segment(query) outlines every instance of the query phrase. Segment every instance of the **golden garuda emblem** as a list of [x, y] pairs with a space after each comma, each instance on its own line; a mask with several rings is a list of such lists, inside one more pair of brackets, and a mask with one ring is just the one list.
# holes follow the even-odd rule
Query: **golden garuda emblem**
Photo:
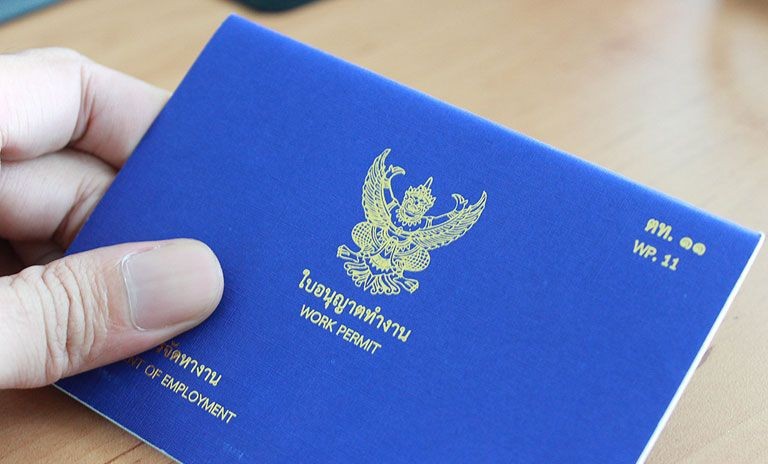
[[366, 220], [357, 224], [352, 231], [352, 239], [360, 250], [354, 251], [344, 244], [338, 248], [337, 256], [345, 261], [344, 268], [355, 284], [372, 294], [397, 295], [403, 289], [413, 294], [419, 287], [419, 280], [405, 276], [405, 272], [419, 272], [427, 268], [431, 260], [430, 251], [445, 246], [463, 236], [479, 219], [485, 207], [487, 195], [484, 191], [477, 203], [470, 205], [461, 194], [452, 194], [456, 204], [453, 210], [438, 216], [426, 215], [437, 199], [431, 194], [432, 177], [417, 187], [410, 186], [406, 191], [402, 202], [396, 198], [392, 189], [392, 179], [397, 175], [406, 173], [403, 168], [385, 163], [391, 149], [386, 149], [375, 159], [366, 176], [363, 188], [362, 203]]

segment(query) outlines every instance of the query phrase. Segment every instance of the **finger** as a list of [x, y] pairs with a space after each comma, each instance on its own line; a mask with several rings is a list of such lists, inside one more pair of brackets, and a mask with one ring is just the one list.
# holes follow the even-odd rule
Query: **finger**
[[120, 167], [137, 144], [167, 100], [168, 93], [139, 80], [95, 63], [68, 49], [39, 49], [12, 55], [0, 55], [0, 152], [4, 160], [30, 158], [70, 146], [98, 156], [115, 167]]
[[68, 150], [23, 161], [4, 162], [0, 170], [0, 219], [0, 236], [13, 241], [52, 241], [64, 249], [68, 246], [113, 180], [115, 171], [100, 159], [74, 151]]
[[15, 388], [41, 386], [80, 372], [113, 362], [146, 350], [196, 325], [207, 317], [220, 302], [223, 286], [222, 271], [215, 256], [207, 246], [191, 239], [118, 245], [66, 257], [47, 265], [28, 268], [13, 276], [0, 279], [0, 388]]

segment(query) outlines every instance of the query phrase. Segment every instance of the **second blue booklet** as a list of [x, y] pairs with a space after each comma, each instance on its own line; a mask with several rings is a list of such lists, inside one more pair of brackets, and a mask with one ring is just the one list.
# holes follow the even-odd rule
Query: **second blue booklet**
[[136, 150], [70, 249], [70, 253], [122, 242], [187, 237], [203, 240], [218, 254], [227, 284], [221, 305], [203, 325], [147, 353], [58, 383], [64, 390], [169, 455], [183, 462], [412, 462], [629, 463], [644, 459], [691, 375], [759, 245], [762, 235], [711, 215], [548, 146], [236, 17], [231, 17], [215, 35]]

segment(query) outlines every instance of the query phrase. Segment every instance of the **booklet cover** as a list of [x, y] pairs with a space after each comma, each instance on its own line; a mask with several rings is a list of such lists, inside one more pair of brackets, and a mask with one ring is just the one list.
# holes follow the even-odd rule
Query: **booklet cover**
[[762, 236], [440, 101], [233, 16], [217, 32], [121, 172], [69, 251], [74, 252], [122, 242], [187, 237], [203, 240], [216, 252], [224, 269], [226, 288], [220, 308], [203, 325], [140, 356], [59, 382], [61, 389], [172, 457], [184, 462], [408, 462], [631, 463], [644, 459], [704, 351], [757, 250]]

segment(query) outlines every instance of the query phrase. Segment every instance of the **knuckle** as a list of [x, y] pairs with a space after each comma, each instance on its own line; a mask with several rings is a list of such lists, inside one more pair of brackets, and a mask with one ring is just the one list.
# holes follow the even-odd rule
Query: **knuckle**
[[68, 64], [78, 65], [85, 62], [90, 61], [85, 56], [73, 49], [62, 47], [47, 47], [43, 48], [36, 48], [24, 50], [9, 57], [13, 60], [19, 60], [41, 62], [55, 65]]
[[45, 267], [30, 268], [19, 274], [11, 286], [25, 289], [19, 298], [26, 310], [37, 312], [39, 330], [43, 333], [42, 342], [38, 348], [45, 365], [45, 377], [47, 381], [55, 381], [86, 362], [99, 351], [105, 340], [108, 327], [108, 316], [106, 294], [102, 280], [86, 266], [74, 266], [70, 260], [65, 259], [50, 264]]
[[47, 48], [32, 49], [24, 52], [21, 55], [29, 59], [45, 63], [47, 65], [55, 68], [71, 70], [80, 74], [81, 80], [89, 75], [92, 68], [93, 63], [88, 57], [73, 49], [61, 47], [49, 47]]
[[73, 49], [65, 47], [47, 47], [44, 48], [29, 50], [28, 53], [32, 54], [44, 59], [48, 59], [77, 62], [85, 59], [84, 55]]

